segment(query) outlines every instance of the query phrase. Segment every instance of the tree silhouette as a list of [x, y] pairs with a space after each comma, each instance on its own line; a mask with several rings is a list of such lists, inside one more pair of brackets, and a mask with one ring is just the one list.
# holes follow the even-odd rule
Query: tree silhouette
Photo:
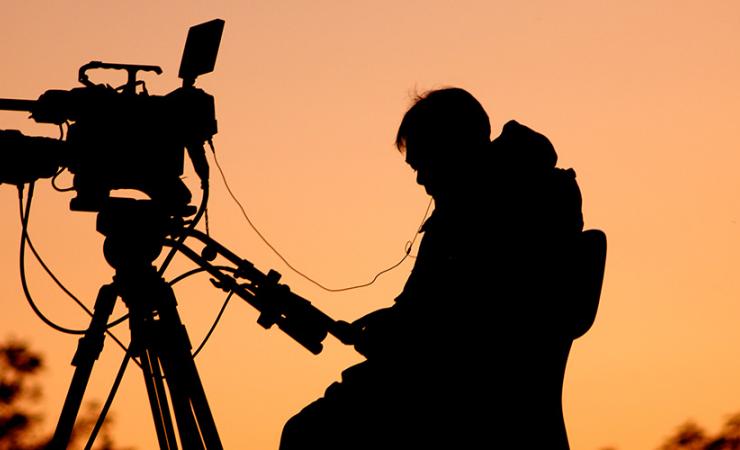
[[664, 444], [658, 450], [705, 450], [710, 440], [704, 429], [692, 421], [688, 421], [680, 426], [679, 426], [675, 434], [668, 438]]
[[[0, 450], [40, 450], [46, 447], [51, 437], [38, 431], [43, 415], [34, 408], [43, 393], [38, 378], [43, 368], [42, 358], [39, 354], [29, 349], [27, 345], [14, 339], [0, 344]], [[98, 406], [94, 403], [88, 403], [76, 422], [69, 448], [82, 448], [97, 418]], [[96, 442], [95, 450], [116, 450], [110, 434], [110, 419], [107, 419]]]
[[674, 435], [670, 437], [658, 450], [740, 450], [740, 413], [736, 413], [729, 417], [718, 434], [714, 436], [708, 435], [704, 429], [692, 421], [688, 421], [679, 427]]
[[33, 448], [31, 432], [32, 426], [40, 420], [39, 416], [33, 413], [30, 408], [30, 403], [40, 397], [40, 389], [36, 379], [38, 374], [42, 367], [41, 357], [27, 349], [25, 345], [14, 340], [0, 346], [0, 450]]
[[[690, 420], [679, 426], [673, 435], [669, 436], [666, 440], [657, 450], [740, 450], [740, 411], [728, 417], [720, 431], [714, 436], [709, 435], [706, 430], [695, 422]], [[617, 450], [616, 447], [602, 447], [600, 450]]]

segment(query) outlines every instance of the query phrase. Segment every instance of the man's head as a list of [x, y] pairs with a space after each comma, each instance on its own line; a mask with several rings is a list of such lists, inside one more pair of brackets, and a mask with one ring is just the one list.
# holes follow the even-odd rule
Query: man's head
[[490, 125], [488, 116], [479, 102], [468, 92], [459, 88], [447, 88], [428, 92], [419, 96], [414, 104], [405, 114], [399, 127], [396, 139], [397, 148], [406, 154], [406, 161], [417, 173], [417, 182], [425, 187], [426, 191], [436, 199], [453, 191], [466, 176], [465, 171], [472, 164], [476, 164], [476, 155], [472, 154], [481, 150], [490, 143]]

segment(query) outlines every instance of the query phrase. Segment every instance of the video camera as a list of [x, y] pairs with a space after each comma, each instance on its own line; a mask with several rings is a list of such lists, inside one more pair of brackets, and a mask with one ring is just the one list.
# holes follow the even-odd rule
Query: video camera
[[[160, 448], [177, 448], [176, 430], [183, 448], [223, 449], [191, 352], [190, 341], [177, 311], [177, 302], [171, 284], [201, 271], [209, 272], [214, 286], [244, 299], [261, 313], [257, 322], [266, 329], [275, 325], [316, 355], [322, 351], [324, 338], [330, 333], [347, 345], [355, 340], [356, 331], [349, 323], [333, 320], [280, 282], [280, 274], [272, 270], [265, 274], [195, 227], [207, 208], [209, 171], [204, 146], [217, 131], [213, 96], [194, 86], [196, 78], [213, 70], [225, 21], [217, 19], [190, 28], [179, 72], [183, 86], [164, 96], [149, 95], [143, 82], [137, 79], [139, 72], [162, 73], [161, 67], [93, 62], [81, 66], [78, 79], [84, 86], [68, 90], [48, 90], [36, 100], [0, 99], [0, 110], [28, 111], [36, 122], [68, 127], [62, 139], [25, 136], [18, 130], [0, 130], [0, 182], [21, 186], [41, 178], [54, 177], [66, 168], [74, 175], [72, 188], [76, 193], [69, 206], [72, 210], [98, 212], [96, 229], [105, 236], [103, 251], [106, 260], [116, 271], [112, 282], [99, 288], [90, 326], [84, 331], [66, 329], [45, 318], [36, 307], [25, 283], [24, 250], [29, 241], [27, 230], [33, 185], [29, 186], [25, 215], [22, 211], [21, 279], [28, 302], [43, 321], [61, 332], [83, 334], [74, 357], [75, 372], [49, 449], [67, 448], [94, 363], [103, 348], [104, 332], [121, 320], [109, 321], [116, 301], [120, 297], [129, 310], [131, 341], [119, 372], [121, 376], [130, 358], [135, 358], [143, 373]], [[200, 207], [186, 228], [186, 218], [195, 212], [187, 186], [182, 181], [185, 148], [204, 189]], [[117, 88], [91, 82], [86, 72], [95, 69], [126, 71], [127, 83]], [[177, 251], [200, 267], [168, 282], [162, 277], [165, 269]], [[86, 447], [90, 449], [118, 386], [114, 386]], [[115, 189], [137, 190], [149, 196], [148, 200], [110, 196]], [[153, 264], [165, 245], [171, 249], [157, 269]], [[203, 244], [199, 253], [184, 243], [188, 237]], [[227, 265], [213, 263], [217, 257]], [[164, 385], [165, 380], [169, 388], [169, 400]]]
[[[208, 168], [203, 145], [217, 132], [214, 98], [194, 85], [196, 78], [213, 70], [225, 21], [217, 19], [190, 28], [178, 74], [184, 85], [164, 96], [149, 95], [143, 81], [137, 79], [138, 72], [163, 72], [159, 66], [116, 64], [94, 61], [80, 67], [78, 79], [83, 86], [69, 90], [48, 90], [36, 100], [0, 99], [0, 110], [28, 111], [36, 122], [69, 126], [64, 140], [25, 136], [16, 130], [0, 130], [0, 183], [21, 184], [53, 176], [65, 168], [74, 174], [73, 185], [76, 195], [69, 205], [73, 211], [99, 211], [108, 202], [111, 190], [130, 189], [141, 191], [160, 207], [175, 215], [185, 215], [192, 195], [180, 178], [184, 168], [184, 149], [186, 149], [203, 188], [207, 188]], [[94, 69], [120, 70], [127, 72], [127, 82], [119, 87], [92, 83], [87, 72]]]
[[[98, 212], [97, 230], [106, 237], [103, 250], [107, 262], [117, 270], [128, 267], [132, 261], [144, 261], [148, 267], [159, 254], [163, 244], [172, 247], [210, 273], [216, 286], [243, 298], [261, 312], [259, 323], [266, 328], [276, 325], [313, 353], [321, 352], [323, 340], [329, 332], [347, 344], [351, 340], [349, 324], [335, 321], [279, 282], [280, 275], [274, 271], [264, 274], [207, 235], [194, 229], [198, 214], [186, 230], [183, 219], [192, 213], [191, 194], [181, 179], [186, 149], [207, 196], [209, 170], [203, 145], [217, 132], [213, 97], [194, 85], [196, 78], [213, 70], [225, 21], [217, 19], [190, 28], [179, 71], [183, 86], [164, 96], [149, 95], [143, 82], [136, 78], [140, 72], [162, 73], [158, 66], [115, 64], [94, 61], [80, 67], [78, 79], [83, 86], [69, 90], [48, 90], [36, 100], [0, 99], [0, 110], [28, 111], [36, 122], [69, 126], [65, 139], [26, 136], [16, 130], [0, 130], [0, 182], [19, 185], [54, 176], [66, 168], [74, 175], [72, 188], [76, 193], [70, 204], [72, 210]], [[117, 88], [91, 82], [87, 72], [94, 69], [125, 70], [128, 78], [124, 85]], [[134, 189], [149, 195], [149, 200], [111, 197], [111, 191], [116, 189]], [[211, 263], [219, 255], [239, 269], [227, 274]], [[200, 255], [182, 242], [188, 236], [205, 244]]]

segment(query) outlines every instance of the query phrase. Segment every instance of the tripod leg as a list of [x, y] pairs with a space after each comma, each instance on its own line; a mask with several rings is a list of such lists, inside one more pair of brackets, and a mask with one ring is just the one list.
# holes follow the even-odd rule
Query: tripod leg
[[173, 291], [168, 289], [163, 302], [163, 307], [160, 311], [160, 330], [161, 360], [172, 398], [173, 406], [177, 420], [182, 442], [184, 448], [218, 450], [223, 449], [212, 414], [208, 405], [203, 387], [191, 354], [191, 346], [186, 330], [180, 319], [176, 309], [176, 302]]
[[181, 438], [183, 442], [183, 448], [187, 449], [191, 448], [196, 449], [223, 449], [201, 382], [194, 365], [189, 367], [188, 361], [162, 361], [164, 366], [175, 412], [178, 422], [178, 427], [181, 431]]
[[[173, 290], [150, 265], [144, 268], [134, 266], [118, 271], [116, 281], [120, 283], [122, 296], [129, 309], [133, 354], [141, 357], [147, 391], [160, 446], [164, 450], [178, 449], [172, 418], [174, 414], [180, 444], [184, 450], [223, 450], [212, 415], [205, 398], [205, 394], [192, 357], [189, 339], [177, 312], [177, 303]], [[169, 399], [164, 387], [164, 379], [169, 389]]]
[[190, 371], [192, 380], [191, 389], [192, 387], [191, 398], [192, 406], [200, 425], [200, 429], [204, 440], [208, 449], [223, 449], [214, 419], [210, 410], [202, 384], [194, 364], [191, 358], [190, 362], [192, 366]]
[[177, 450], [177, 442], [175, 437], [174, 428], [165, 391], [158, 359], [153, 355], [151, 351], [142, 352], [142, 368], [157, 436], [160, 445], [160, 449], [173, 450]]
[[77, 350], [73, 358], [72, 364], [76, 367], [54, 435], [48, 448], [62, 450], [67, 448], [94, 363], [102, 350], [108, 320], [113, 310], [117, 296], [114, 284], [101, 286], [98, 294], [91, 323], [85, 334], [79, 341]]
[[179, 372], [177, 365], [173, 365], [171, 361], [162, 360], [162, 363], [170, 393], [175, 416], [177, 420], [178, 429], [182, 445], [184, 450], [203, 450], [206, 448], [203, 442], [194, 412], [190, 403], [188, 393], [188, 382], [186, 375]]

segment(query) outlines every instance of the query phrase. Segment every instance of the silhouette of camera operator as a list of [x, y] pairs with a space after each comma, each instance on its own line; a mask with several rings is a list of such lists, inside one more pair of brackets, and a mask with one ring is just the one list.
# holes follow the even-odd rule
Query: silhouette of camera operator
[[283, 431], [280, 450], [307, 449], [485, 448], [568, 449], [568, 443], [562, 413], [561, 393], [565, 367], [572, 340], [586, 332], [594, 319], [600, 291], [605, 243], [599, 231], [595, 239], [584, 239], [581, 198], [574, 171], [555, 168], [557, 156], [548, 138], [516, 122], [508, 121], [499, 137], [491, 141], [489, 117], [474, 96], [459, 88], [447, 88], [424, 93], [404, 115], [395, 142], [416, 174], [417, 181], [435, 200], [435, 211], [422, 227], [424, 234], [412, 273], [393, 306], [369, 314], [352, 324], [358, 332], [356, 348], [367, 360], [342, 372], [342, 381], [331, 385], [323, 396], [288, 421]]

